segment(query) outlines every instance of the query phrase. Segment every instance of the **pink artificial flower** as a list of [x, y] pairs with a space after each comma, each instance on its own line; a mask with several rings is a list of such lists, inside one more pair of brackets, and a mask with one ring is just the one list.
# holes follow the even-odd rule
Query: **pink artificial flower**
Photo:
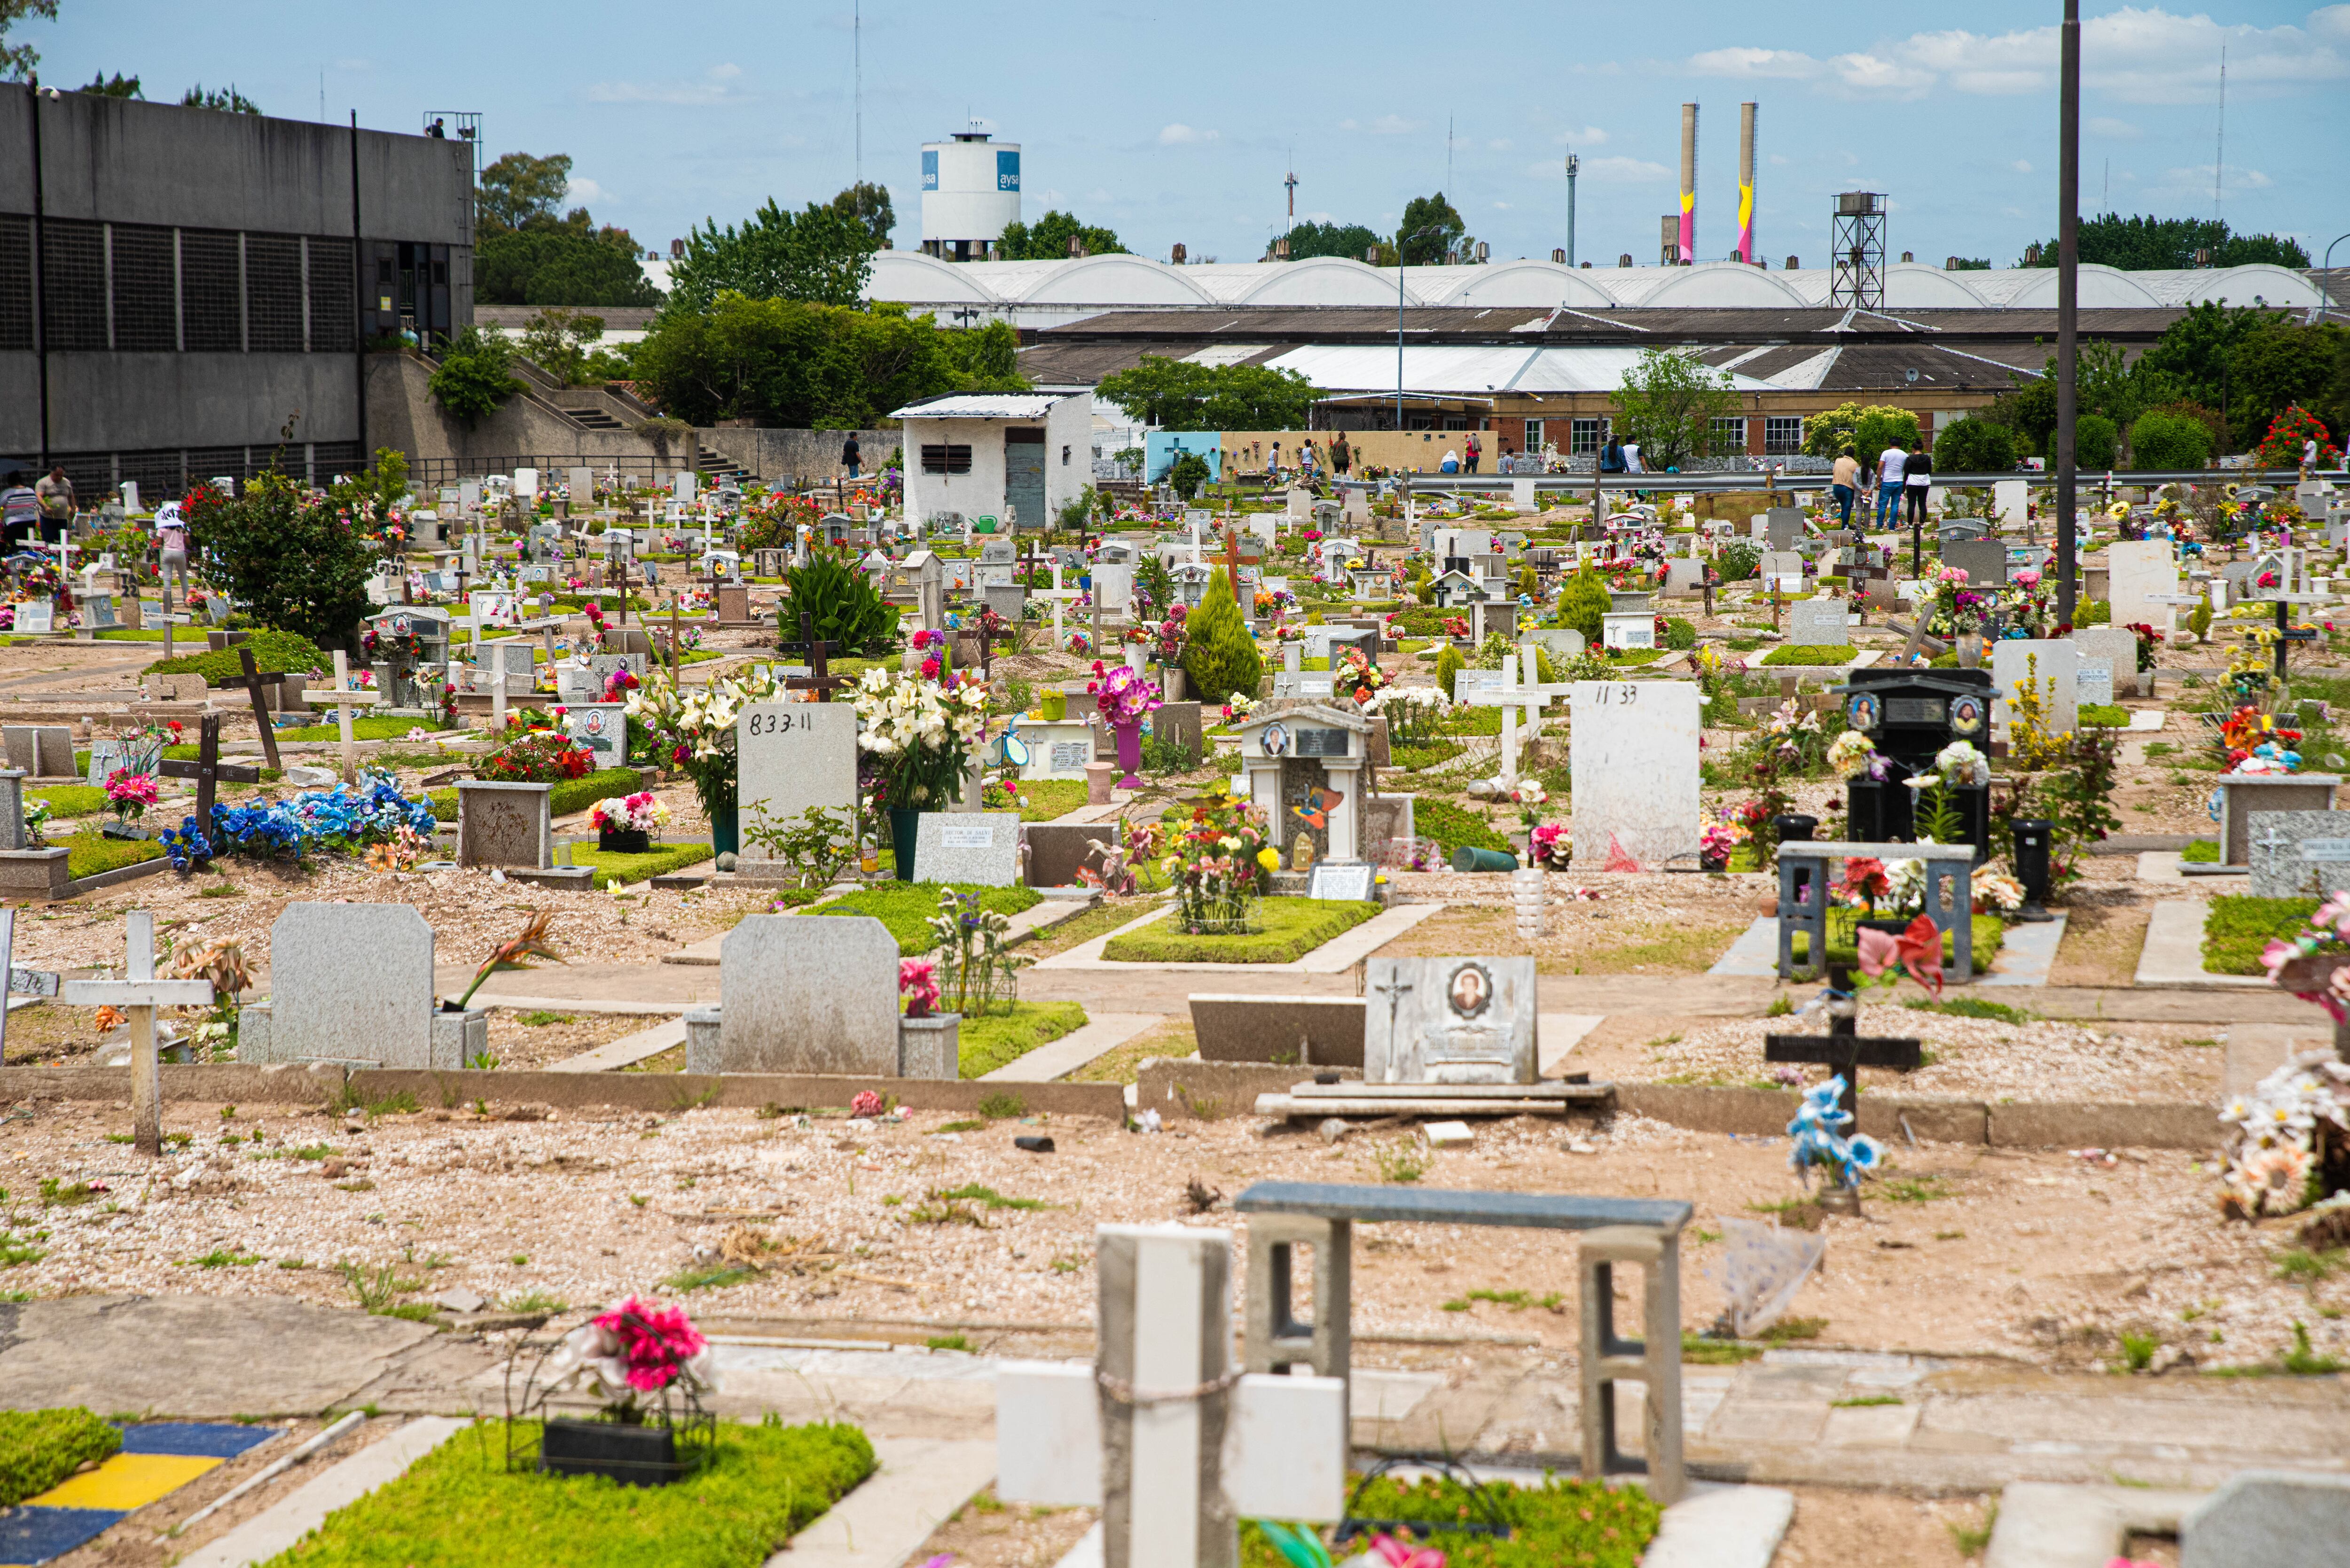
[[923, 660], [919, 668], [920, 675], [926, 680], [937, 680], [941, 668], [941, 659], [934, 656]]
[[879, 1116], [883, 1111], [883, 1100], [877, 1091], [864, 1089], [853, 1096], [850, 1110], [853, 1117], [868, 1119]]
[[2025, 568], [2015, 573], [2012, 580], [2020, 587], [2028, 587], [2036, 586], [2040, 582], [2041, 575], [2036, 569]]
[[1445, 1568], [1446, 1557], [1441, 1551], [1432, 1548], [1416, 1548], [1382, 1533], [1374, 1539], [1370, 1547], [1371, 1554], [1388, 1568]]
[[632, 1388], [650, 1393], [664, 1389], [678, 1377], [685, 1363], [706, 1349], [706, 1340], [693, 1328], [683, 1309], [658, 1309], [632, 1296], [614, 1312], [596, 1318], [595, 1324], [619, 1338], [628, 1365], [627, 1381]]
[[900, 992], [907, 1002], [907, 1016], [918, 1018], [930, 1017], [941, 994], [934, 960], [901, 958], [899, 981]]
[[1905, 969], [1911, 978], [1939, 999], [1942, 989], [1940, 933], [1929, 915], [1919, 914], [1899, 936], [1864, 927], [1858, 932], [1859, 964], [1865, 974], [1874, 979], [1897, 965]]

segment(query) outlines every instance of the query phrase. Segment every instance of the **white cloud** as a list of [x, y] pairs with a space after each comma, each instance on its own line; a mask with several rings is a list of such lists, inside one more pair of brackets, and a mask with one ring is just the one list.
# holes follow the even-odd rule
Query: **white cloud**
[[348, 57], [337, 59], [334, 64], [337, 70], [349, 72], [367, 72], [374, 69], [374, 63], [369, 59], [362, 57]]
[[1555, 136], [1555, 140], [1561, 145], [1582, 148], [1603, 146], [1612, 140], [1609, 132], [1598, 126], [1586, 126], [1578, 130], [1563, 131]]
[[1512, 140], [1505, 138], [1490, 140], [1487, 144], [1489, 151], [1506, 151], [1512, 150], [1513, 143]]
[[708, 74], [712, 79], [723, 80], [730, 80], [740, 77], [743, 73], [742, 67], [733, 63], [723, 63], [711, 68]]
[[1605, 182], [1645, 182], [1654, 181], [1672, 182], [1676, 177], [1672, 171], [1659, 163], [1621, 156], [1585, 160], [1580, 171], [1584, 177]]
[[2109, 140], [2140, 140], [2144, 133], [2137, 126], [2127, 121], [2114, 118], [2100, 117], [2088, 119], [2085, 129], [2093, 135]]
[[1167, 124], [1158, 134], [1158, 143], [1162, 146], [1194, 145], [1215, 141], [1220, 139], [1220, 133], [1212, 130], [1201, 130], [1180, 122]]
[[2022, 174], [2029, 174], [2033, 172], [2033, 165], [2028, 160], [2015, 160], [2011, 162], [2009, 166], [2012, 171]]
[[[2209, 198], [2213, 189], [2213, 165], [2198, 165], [2171, 168], [2147, 188], [2150, 194]], [[2274, 181], [2259, 170], [2235, 165], [2225, 165], [2223, 184], [2225, 192], [2237, 192], [2270, 188]]]
[[1341, 121], [1338, 128], [1344, 131], [1387, 135], [1407, 134], [1422, 129], [1425, 122], [1407, 119], [1390, 112], [1367, 123], [1350, 119]]
[[1491, 204], [1496, 211], [1507, 211], [1512, 210], [1512, 203], [1501, 201], [1496, 201]]
[[1807, 79], [1819, 76], [1825, 67], [1814, 57], [1799, 52], [1753, 47], [1734, 47], [1705, 51], [1690, 57], [1687, 67], [1694, 74], [1742, 79]]
[[1934, 72], [1873, 54], [1838, 55], [1831, 63], [1836, 83], [1847, 96], [1911, 99], [1920, 97], [1935, 83]]
[[1767, 161], [1772, 166], [1782, 167], [1789, 166], [1791, 161], [1785, 155], [1773, 152], [1768, 155]]
[[586, 204], [605, 201], [612, 194], [593, 179], [573, 178], [567, 182], [566, 196], [567, 201], [578, 204]]

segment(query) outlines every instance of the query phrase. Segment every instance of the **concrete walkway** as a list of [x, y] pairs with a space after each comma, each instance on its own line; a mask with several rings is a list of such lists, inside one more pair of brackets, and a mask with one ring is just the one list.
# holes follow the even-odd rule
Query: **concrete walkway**
[[684, 1044], [687, 1035], [684, 1019], [681, 1016], [635, 1033], [554, 1064], [549, 1071], [570, 1073], [595, 1073], [617, 1071]]
[[424, 1416], [319, 1473], [295, 1492], [204, 1546], [178, 1560], [176, 1568], [250, 1568], [283, 1554], [322, 1523], [328, 1515], [402, 1475], [411, 1465], [470, 1424], [464, 1419]]
[[982, 1075], [982, 1081], [1041, 1083], [1054, 1081], [1077, 1070], [1162, 1021], [1163, 1015], [1152, 1013], [1106, 1013], [1090, 1016], [1087, 1023], [1070, 1033], [1031, 1051], [1004, 1066]]
[[2230, 990], [2252, 988], [2275, 995], [2265, 977], [2212, 974], [2203, 968], [2202, 941], [2210, 905], [2203, 899], [2169, 899], [2154, 904], [2134, 981], [2137, 988]]

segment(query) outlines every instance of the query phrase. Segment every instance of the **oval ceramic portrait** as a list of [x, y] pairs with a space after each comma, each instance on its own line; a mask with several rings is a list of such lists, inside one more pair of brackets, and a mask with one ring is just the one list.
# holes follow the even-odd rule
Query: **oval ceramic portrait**
[[1485, 1009], [1492, 998], [1492, 984], [1490, 973], [1482, 965], [1469, 964], [1455, 971], [1450, 984], [1448, 994], [1452, 1011], [1464, 1017], [1472, 1017]]

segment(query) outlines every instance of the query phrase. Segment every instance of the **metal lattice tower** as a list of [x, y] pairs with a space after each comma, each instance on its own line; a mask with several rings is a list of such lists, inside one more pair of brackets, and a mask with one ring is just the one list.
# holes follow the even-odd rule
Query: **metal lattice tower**
[[1850, 192], [1839, 194], [1834, 220], [1833, 265], [1830, 306], [1876, 310], [1882, 308], [1886, 248], [1885, 239], [1886, 199], [1882, 192]]
[[441, 135], [469, 143], [473, 161], [472, 189], [464, 204], [462, 224], [466, 244], [472, 244], [474, 232], [474, 209], [473, 193], [479, 190], [484, 167], [484, 151], [481, 130], [481, 111], [426, 110], [421, 114], [421, 130], [424, 135], [433, 135], [436, 124], [441, 125]]

